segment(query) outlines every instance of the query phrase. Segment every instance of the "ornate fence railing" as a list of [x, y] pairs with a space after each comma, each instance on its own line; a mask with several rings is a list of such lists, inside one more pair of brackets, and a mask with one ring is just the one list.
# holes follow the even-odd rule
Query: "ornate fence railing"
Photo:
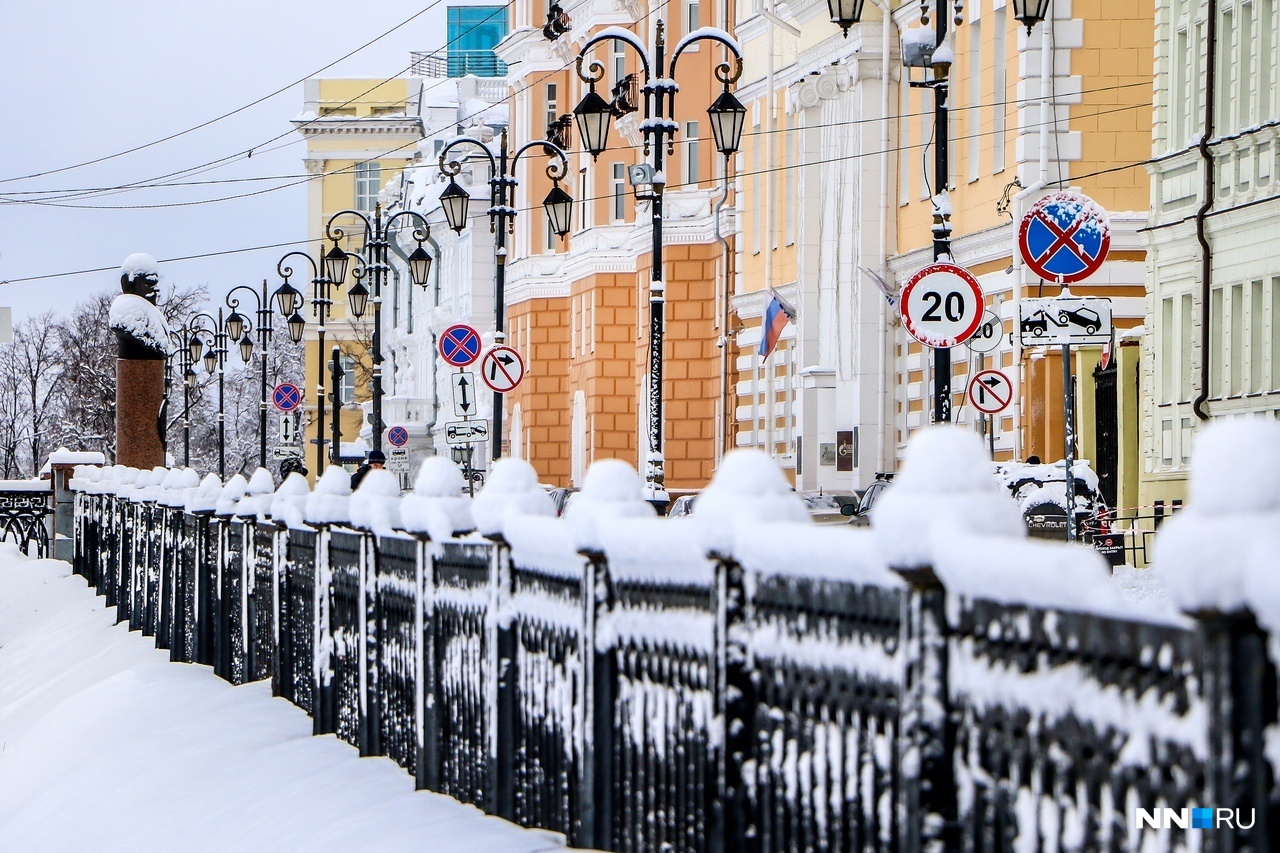
[[[586, 548], [561, 519], [516, 517], [493, 539], [472, 535], [433, 541], [426, 534], [376, 533], [337, 524], [310, 526], [161, 506], [153, 501], [86, 491], [76, 496], [74, 566], [134, 628], [152, 633], [176, 660], [208, 663], [230, 681], [271, 679], [274, 691], [313, 715], [317, 732], [334, 732], [369, 755], [388, 755], [427, 787], [523, 824], [562, 832], [573, 845], [625, 851], [1210, 849], [1228, 835], [1142, 825], [1134, 810], [1224, 807], [1254, 811], [1253, 826], [1231, 830], [1236, 849], [1272, 849], [1278, 831], [1275, 774], [1266, 756], [1277, 736], [1276, 673], [1263, 630], [1251, 618], [1169, 615], [1032, 601], [1010, 602], [997, 582], [984, 589], [953, 582], [949, 565], [891, 569], [871, 532], [771, 523], [741, 529], [731, 547], [705, 547], [691, 522], [617, 518]], [[1034, 554], [1089, 552], [1042, 543]]]
[[0, 540], [16, 543], [22, 551], [30, 556], [42, 558], [51, 555], [51, 539], [54, 505], [54, 494], [48, 481], [0, 481]]

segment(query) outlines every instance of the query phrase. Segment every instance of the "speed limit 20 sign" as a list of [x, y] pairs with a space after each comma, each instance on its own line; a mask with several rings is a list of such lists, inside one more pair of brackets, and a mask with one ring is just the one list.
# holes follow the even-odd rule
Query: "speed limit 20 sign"
[[964, 268], [948, 263], [937, 263], [925, 267], [912, 276], [904, 286], [901, 295], [901, 310], [904, 327], [918, 341], [928, 347], [943, 348], [956, 346], [968, 340], [979, 327], [983, 314], [983, 299], [981, 287], [976, 279]]

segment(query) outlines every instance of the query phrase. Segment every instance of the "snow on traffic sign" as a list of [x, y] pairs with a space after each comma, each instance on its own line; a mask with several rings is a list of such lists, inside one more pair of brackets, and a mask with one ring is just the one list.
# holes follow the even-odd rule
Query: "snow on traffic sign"
[[464, 371], [452, 375], [454, 408], [456, 415], [460, 417], [466, 417], [474, 414], [476, 408], [475, 379], [474, 372]]
[[406, 428], [402, 426], [392, 426], [387, 433], [387, 440], [390, 445], [397, 448], [401, 447], [407, 443], [409, 436]]
[[1018, 247], [1025, 264], [1041, 279], [1068, 284], [1082, 280], [1096, 272], [1106, 259], [1110, 245], [1109, 219], [1105, 210], [1086, 196], [1070, 192], [1052, 193], [1039, 200], [1024, 217], [1019, 228]]
[[977, 410], [985, 414], [996, 414], [1006, 409], [1012, 400], [1013, 392], [1011, 381], [1001, 370], [987, 369], [975, 374], [969, 384], [967, 393], [969, 400]]
[[283, 412], [289, 412], [298, 408], [302, 401], [302, 392], [299, 387], [291, 383], [281, 383], [274, 387], [272, 399], [275, 408]]
[[948, 263], [936, 263], [925, 267], [913, 275], [903, 287], [900, 303], [904, 327], [918, 341], [926, 346], [938, 348], [953, 347], [965, 342], [979, 327], [983, 314], [983, 299], [981, 287], [975, 278], [964, 268]]
[[994, 311], [988, 310], [984, 313], [982, 322], [972, 336], [966, 341], [966, 345], [974, 352], [985, 353], [997, 349], [1003, 338], [1003, 325], [998, 315]]
[[479, 335], [474, 328], [463, 324], [457, 324], [446, 329], [439, 340], [438, 349], [445, 361], [454, 367], [464, 367], [474, 362], [480, 356], [481, 344]]
[[505, 345], [499, 345], [491, 348], [485, 355], [481, 363], [481, 378], [489, 388], [498, 393], [506, 393], [518, 386], [522, 380], [525, 370], [524, 362], [517, 351]]

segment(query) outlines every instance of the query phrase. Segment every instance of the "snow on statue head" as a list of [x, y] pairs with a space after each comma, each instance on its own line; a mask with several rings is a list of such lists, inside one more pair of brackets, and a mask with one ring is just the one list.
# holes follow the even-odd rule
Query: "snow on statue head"
[[155, 258], [143, 253], [136, 253], [126, 258], [120, 269], [120, 280], [122, 292], [112, 303], [109, 315], [109, 324], [117, 339], [119, 358], [126, 359], [161, 360], [167, 357], [169, 331], [163, 315], [156, 306], [157, 293], [160, 276]]

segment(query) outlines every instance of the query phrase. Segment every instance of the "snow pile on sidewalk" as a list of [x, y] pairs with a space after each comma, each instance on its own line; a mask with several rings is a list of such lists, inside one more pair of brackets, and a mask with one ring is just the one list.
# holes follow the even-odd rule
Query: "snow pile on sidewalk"
[[549, 851], [563, 846], [557, 835], [522, 829], [443, 796], [413, 791], [412, 778], [387, 758], [359, 759], [355, 750], [332, 736], [311, 737], [311, 719], [287, 701], [271, 697], [266, 682], [235, 687], [215, 677], [207, 667], [172, 663], [146, 639], [122, 626], [64, 562], [28, 560], [8, 544], [0, 547], [0, 849], [9, 851], [98, 850], [140, 851], [317, 850]]

